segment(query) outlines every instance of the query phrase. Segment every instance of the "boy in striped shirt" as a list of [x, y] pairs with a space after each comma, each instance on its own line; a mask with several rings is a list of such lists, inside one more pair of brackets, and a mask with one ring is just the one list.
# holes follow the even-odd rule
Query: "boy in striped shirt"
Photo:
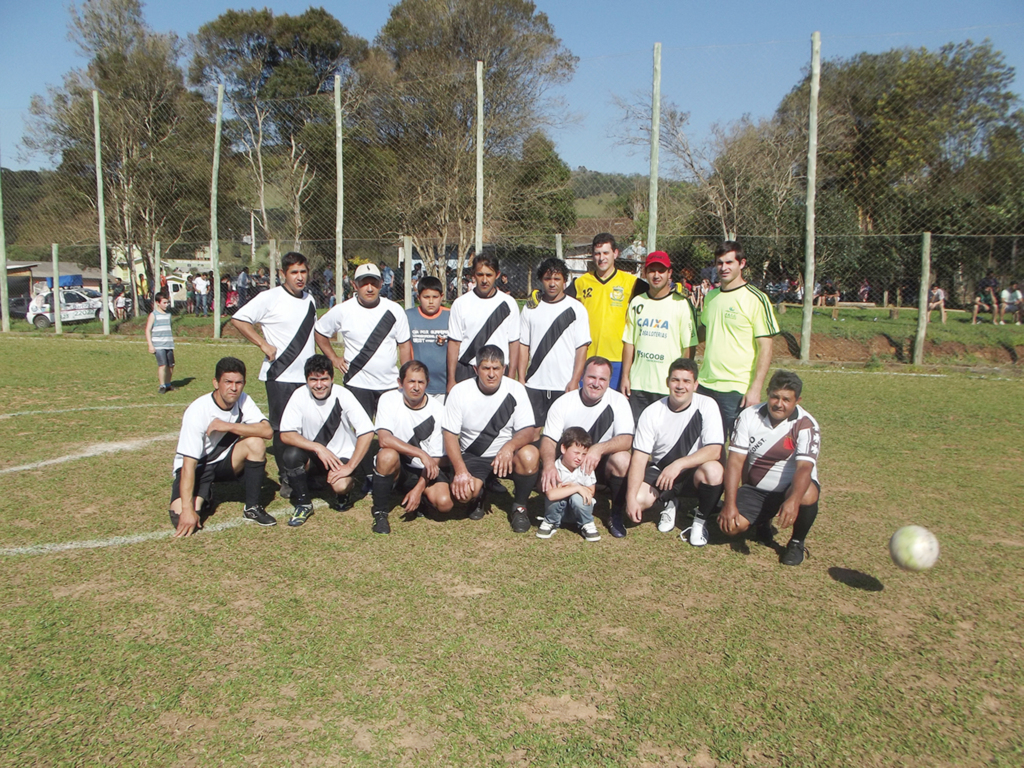
[[158, 368], [159, 393], [163, 394], [175, 390], [170, 383], [175, 363], [174, 356], [174, 344], [171, 327], [170, 301], [166, 291], [161, 291], [156, 294], [154, 304], [154, 310], [148, 317], [145, 332], [149, 352], [156, 357]]

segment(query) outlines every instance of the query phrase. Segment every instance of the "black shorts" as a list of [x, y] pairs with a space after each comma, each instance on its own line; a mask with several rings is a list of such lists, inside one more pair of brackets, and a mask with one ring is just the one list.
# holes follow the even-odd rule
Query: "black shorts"
[[265, 383], [268, 401], [268, 419], [274, 432], [280, 432], [280, 420], [287, 405], [292, 395], [296, 390], [305, 385], [304, 383], [267, 381]]
[[735, 421], [740, 412], [744, 393], [731, 391], [727, 393], [708, 389], [698, 384], [697, 392], [715, 400], [721, 413], [725, 440], [731, 442], [731, 435]]
[[635, 423], [638, 422], [641, 414], [646, 408], [662, 399], [666, 395], [652, 392], [633, 389], [630, 394], [629, 401]]
[[464, 453], [463, 459], [468, 471], [472, 477], [486, 482], [493, 471], [492, 465], [494, 457], [488, 458], [476, 456], [472, 454]]
[[174, 349], [156, 349], [154, 354], [157, 362], [158, 367], [174, 367], [175, 363], [174, 354]]
[[[742, 485], [737, 492], [736, 504], [739, 512], [751, 525], [755, 525], [761, 520], [767, 521], [774, 517], [778, 512], [785, 500], [789, 487], [779, 491], [766, 491], [750, 485]], [[820, 495], [820, 484], [816, 481], [812, 481], [818, 489]]]
[[[406, 489], [412, 489], [423, 475], [424, 469], [402, 462], [400, 469], [399, 476], [396, 486]], [[438, 483], [442, 483], [451, 484], [451, 478], [447, 467], [441, 466], [437, 476], [433, 480], [427, 479], [426, 483], [426, 487], [430, 487]]]
[[[202, 498], [204, 501], [209, 500], [212, 487], [215, 482], [223, 482], [234, 481], [239, 476], [235, 474], [232, 464], [232, 457], [234, 446], [233, 444], [224, 457], [216, 463], [203, 463], [197, 464], [194, 491], [195, 496]], [[180, 498], [180, 469], [174, 472], [170, 500], [172, 504]]]
[[539, 427], [543, 427], [545, 423], [548, 412], [552, 404], [563, 394], [565, 394], [564, 390], [555, 391], [527, 388], [527, 393], [532, 406], [535, 419], [535, 424]]
[[384, 393], [392, 390], [374, 390], [350, 386], [346, 385], [346, 389], [350, 391], [363, 408], [371, 420], [375, 420], [377, 408], [379, 400]]
[[[694, 480], [695, 468], [691, 468], [683, 471], [679, 474], [671, 490], [675, 493], [684, 495], [688, 492], [695, 492], [695, 487]], [[655, 485], [663, 469], [653, 464], [648, 464], [643, 480], [657, 492], [661, 491]]]

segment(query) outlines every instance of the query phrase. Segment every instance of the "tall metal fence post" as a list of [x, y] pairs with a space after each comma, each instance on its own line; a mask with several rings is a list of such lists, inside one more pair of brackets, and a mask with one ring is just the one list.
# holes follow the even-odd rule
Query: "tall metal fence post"
[[476, 61], [476, 87], [477, 91], [476, 130], [476, 205], [475, 228], [475, 254], [481, 254], [483, 246], [484, 185], [483, 165], [484, 114], [483, 61]]
[[341, 101], [341, 77], [337, 74], [334, 78], [334, 100], [335, 122], [336, 156], [336, 215], [335, 238], [335, 301], [340, 304], [344, 298], [345, 267], [343, 241], [344, 217], [343, 126], [343, 119]]
[[803, 311], [801, 330], [800, 359], [807, 362], [810, 358], [810, 348], [812, 329], [815, 271], [815, 213], [818, 111], [818, 101], [820, 82], [820, 32], [816, 31], [812, 34], [812, 52], [809, 111], [807, 165], [807, 185], [805, 215], [805, 257]]
[[211, 187], [211, 206], [210, 221], [211, 243], [211, 260], [213, 273], [214, 305], [214, 321], [213, 338], [221, 338], [221, 318], [220, 314], [221, 302], [221, 293], [219, 263], [219, 244], [217, 210], [221, 139], [222, 129], [223, 98], [225, 88], [223, 84], [219, 84], [217, 94], [215, 133]]
[[[92, 90], [93, 110], [94, 138], [99, 238], [101, 281], [101, 292], [103, 304], [102, 313], [102, 321], [103, 335], [109, 335], [110, 331], [109, 294], [109, 282], [108, 273], [105, 216], [100, 128], [100, 116], [98, 90]], [[128, 260], [132, 260], [133, 254], [129, 253]]]
[[9, 289], [7, 275], [7, 258], [6, 241], [3, 217], [2, 188], [0, 186], [0, 272], [2, 276], [0, 280], [0, 312], [0, 330], [5, 333], [10, 332], [10, 320]]
[[924, 350], [928, 320], [928, 304], [930, 277], [931, 231], [925, 231], [922, 237], [921, 268], [921, 278], [918, 301], [919, 311], [913, 357], [913, 364], [918, 365], [923, 365]]
[[653, 60], [652, 93], [652, 108], [650, 146], [649, 208], [649, 217], [647, 237], [647, 252], [656, 250], [658, 214], [658, 179], [660, 128], [660, 91], [661, 69], [661, 43], [657, 41], [654, 45]]
[[563, 249], [562, 234], [555, 234], [555, 243], [556, 257], [559, 259], [563, 259]]
[[62, 308], [61, 293], [59, 289], [60, 274], [59, 267], [59, 247], [57, 243], [51, 243], [53, 285], [53, 299], [54, 321], [55, 335], [62, 335], [62, 317], [61, 319]]
[[413, 292], [414, 288], [412, 284], [412, 256], [413, 252], [412, 243], [412, 237], [406, 234], [403, 238], [404, 272], [404, 300], [406, 309], [411, 309], [413, 306]]

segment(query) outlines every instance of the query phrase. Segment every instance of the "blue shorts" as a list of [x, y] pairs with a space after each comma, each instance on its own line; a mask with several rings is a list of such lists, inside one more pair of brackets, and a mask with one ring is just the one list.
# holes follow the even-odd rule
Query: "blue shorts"
[[621, 369], [622, 365], [621, 362], [611, 362], [611, 373], [610, 388], [618, 391], [621, 379]]
[[175, 363], [174, 358], [174, 349], [163, 349], [157, 348], [155, 351], [155, 355], [158, 367], [174, 367]]

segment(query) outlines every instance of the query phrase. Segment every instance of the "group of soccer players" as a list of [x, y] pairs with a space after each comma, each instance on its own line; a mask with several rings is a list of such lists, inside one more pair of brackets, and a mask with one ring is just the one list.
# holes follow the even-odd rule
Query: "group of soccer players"
[[[510, 529], [519, 534], [533, 529], [526, 505], [533, 491], [544, 495], [544, 512], [535, 535], [548, 539], [563, 527], [575, 527], [588, 542], [601, 539], [594, 518], [595, 499], [605, 493], [610, 504], [606, 530], [620, 539], [649, 512], [662, 532], [673, 532], [682, 499], [696, 498], [692, 522], [679, 536], [695, 547], [708, 543], [708, 521], [717, 515], [718, 529], [731, 537], [752, 528], [765, 544], [773, 543], [772, 521], [794, 530], [780, 561], [795, 566], [804, 559], [806, 536], [817, 514], [819, 487], [815, 471], [821, 436], [816, 422], [799, 404], [803, 384], [795, 374], [777, 370], [761, 400], [778, 326], [769, 298], [743, 278], [745, 259], [738, 243], [726, 240], [715, 252], [720, 285], [706, 296], [700, 315], [673, 277], [669, 255], [655, 250], [647, 256], [642, 280], [617, 268], [618, 247], [610, 234], [600, 234], [592, 244], [594, 270], [572, 281], [564, 261], [548, 258], [536, 271], [541, 287], [523, 309], [498, 287], [501, 271], [494, 255], [478, 254], [471, 265], [475, 287], [444, 309], [440, 281], [426, 276], [417, 284], [418, 306], [407, 310], [381, 295], [381, 273], [373, 263], [360, 266], [353, 276], [355, 295], [317, 319], [313, 300], [305, 289], [308, 271], [304, 256], [292, 252], [282, 259], [282, 286], [256, 296], [231, 319], [241, 334], [266, 354], [259, 376], [267, 385], [269, 420], [244, 393], [245, 365], [232, 357], [218, 362], [213, 392], [196, 400], [185, 413], [174, 466], [170, 520], [181, 537], [199, 528], [215, 481], [244, 477], [245, 517], [266, 526], [277, 522], [259, 503], [267, 440], [273, 439], [283, 495], [295, 506], [288, 524], [301, 527], [313, 513], [312, 492], [329, 490], [331, 507], [347, 510], [357, 483], [371, 491], [374, 533], [390, 534], [389, 514], [398, 501], [410, 515], [447, 515], [456, 501], [467, 505], [469, 520], [482, 519], [503, 477], [513, 481]], [[693, 361], [699, 340], [706, 342], [702, 364]]]

